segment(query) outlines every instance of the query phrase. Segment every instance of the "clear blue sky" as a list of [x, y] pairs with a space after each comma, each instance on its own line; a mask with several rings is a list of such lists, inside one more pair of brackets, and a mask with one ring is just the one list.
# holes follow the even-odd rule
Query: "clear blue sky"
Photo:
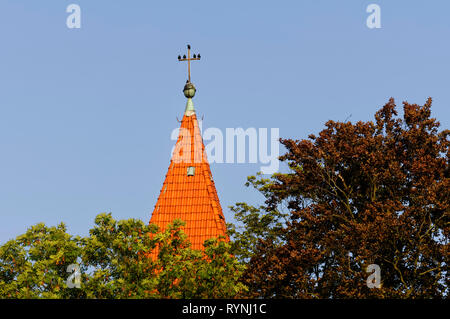
[[[31, 225], [41, 221], [53, 226], [64, 220], [72, 234], [85, 235], [99, 212], [112, 212], [115, 219], [138, 218], [148, 222], [169, 164], [170, 152], [174, 143], [169, 137], [184, 109], [185, 101], [182, 90], [186, 77], [186, 67], [177, 61], [178, 54], [184, 54], [188, 42], [203, 58], [193, 66], [192, 79], [198, 90], [194, 100], [198, 114], [204, 117], [203, 128], [280, 128], [281, 137], [306, 138], [308, 134], [320, 131], [327, 120], [345, 120], [349, 115], [352, 121], [373, 119], [373, 115], [390, 97], [394, 97], [400, 107], [403, 100], [421, 104], [430, 96], [434, 98], [432, 113], [445, 128], [449, 128], [450, 110], [450, 1], [390, 1], [226, 1], [70, 0], [0, 0], [0, 244], [22, 233]], [[259, 170], [260, 164], [213, 164], [211, 168], [227, 221], [232, 219], [228, 206], [240, 201], [259, 203], [262, 196], [244, 186], [246, 178]], [[72, 3], [80, 4], [82, 12], [82, 29], [75, 30], [66, 28], [66, 7]], [[381, 5], [381, 29], [368, 29], [366, 8], [371, 2]]]

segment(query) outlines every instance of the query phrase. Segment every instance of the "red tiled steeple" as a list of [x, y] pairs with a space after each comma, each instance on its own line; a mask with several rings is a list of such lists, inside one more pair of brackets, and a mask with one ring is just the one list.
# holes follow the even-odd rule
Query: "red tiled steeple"
[[213, 237], [226, 236], [226, 224], [205, 152], [205, 148], [191, 98], [195, 95], [195, 87], [188, 81], [183, 92], [188, 99], [184, 116], [181, 122], [180, 132], [162, 188], [149, 223], [156, 223], [162, 230], [175, 219], [180, 219], [187, 222], [183, 229], [187, 235], [193, 249], [203, 249], [203, 242]]

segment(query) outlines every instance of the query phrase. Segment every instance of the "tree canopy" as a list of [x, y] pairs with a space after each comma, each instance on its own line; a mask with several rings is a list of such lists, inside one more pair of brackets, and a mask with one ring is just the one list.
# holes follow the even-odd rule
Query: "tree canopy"
[[[133, 219], [117, 221], [112, 218], [111, 214], [99, 214], [95, 220], [95, 226], [87, 237], [73, 236], [69, 235], [64, 224], [52, 227], [41, 224], [30, 227], [25, 234], [19, 236], [0, 247], [0, 298], [184, 298], [231, 298], [247, 288], [238, 281], [244, 267], [229, 253], [230, 244], [219, 238], [206, 241], [204, 251], [193, 250], [189, 248], [189, 242], [182, 230], [183, 222], [177, 219], [164, 231], [159, 231], [156, 225], [145, 225], [142, 221]], [[80, 276], [80, 288], [70, 286], [74, 279], [68, 280], [73, 270], [68, 269], [68, 265], [77, 265]], [[156, 246], [158, 250], [158, 258], [149, 258], [149, 254]]]
[[[248, 181], [266, 197], [265, 204], [258, 208], [243, 204], [233, 207], [244, 226], [241, 232], [232, 227], [234, 238], [253, 247], [249, 262], [242, 281], [249, 287], [249, 297], [304, 298], [427, 298], [448, 296], [449, 218], [449, 130], [438, 131], [439, 123], [431, 115], [431, 98], [422, 106], [404, 102], [403, 117], [398, 117], [394, 100], [392, 99], [375, 114], [375, 122], [342, 122], [328, 121], [324, 130], [303, 140], [281, 139], [288, 152], [279, 158], [288, 165], [289, 173], [276, 173], [270, 178], [250, 177]], [[381, 268], [381, 288], [368, 288], [368, 266], [375, 264]], [[280, 227], [266, 227], [267, 220], [277, 220], [283, 210], [288, 216], [287, 222]], [[246, 225], [259, 230], [248, 235]]]

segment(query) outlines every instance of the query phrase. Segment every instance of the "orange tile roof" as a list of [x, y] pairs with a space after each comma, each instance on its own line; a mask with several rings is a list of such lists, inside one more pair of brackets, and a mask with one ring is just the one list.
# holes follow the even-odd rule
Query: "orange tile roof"
[[[187, 223], [183, 228], [191, 244], [191, 248], [201, 250], [205, 240], [213, 237], [226, 236], [226, 226], [224, 217], [210, 169], [206, 156], [205, 149], [195, 113], [191, 112], [186, 112], [182, 119], [180, 132], [162, 188], [149, 223], [156, 223], [162, 230], [177, 217]], [[195, 167], [194, 176], [188, 176], [188, 167]]]

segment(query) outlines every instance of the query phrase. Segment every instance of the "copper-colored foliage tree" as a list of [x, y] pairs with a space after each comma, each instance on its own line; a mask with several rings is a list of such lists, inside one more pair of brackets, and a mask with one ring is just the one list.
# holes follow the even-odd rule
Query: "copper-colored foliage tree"
[[[327, 122], [326, 127], [318, 136], [310, 135], [308, 140], [280, 140], [288, 152], [280, 158], [289, 165], [290, 173], [276, 175], [259, 185], [267, 199], [265, 209], [270, 212], [286, 204], [291, 216], [284, 230], [282, 242], [274, 243], [270, 240], [261, 241], [248, 266], [244, 279], [254, 296], [289, 298], [420, 298], [447, 297], [449, 280], [448, 266], [450, 193], [449, 189], [449, 130], [439, 131], [439, 122], [430, 117], [431, 98], [422, 106], [404, 103], [404, 118], [398, 116], [393, 98], [375, 114], [376, 122]], [[381, 288], [368, 288], [367, 279], [371, 273], [366, 272], [369, 264], [378, 264], [381, 270]]]

